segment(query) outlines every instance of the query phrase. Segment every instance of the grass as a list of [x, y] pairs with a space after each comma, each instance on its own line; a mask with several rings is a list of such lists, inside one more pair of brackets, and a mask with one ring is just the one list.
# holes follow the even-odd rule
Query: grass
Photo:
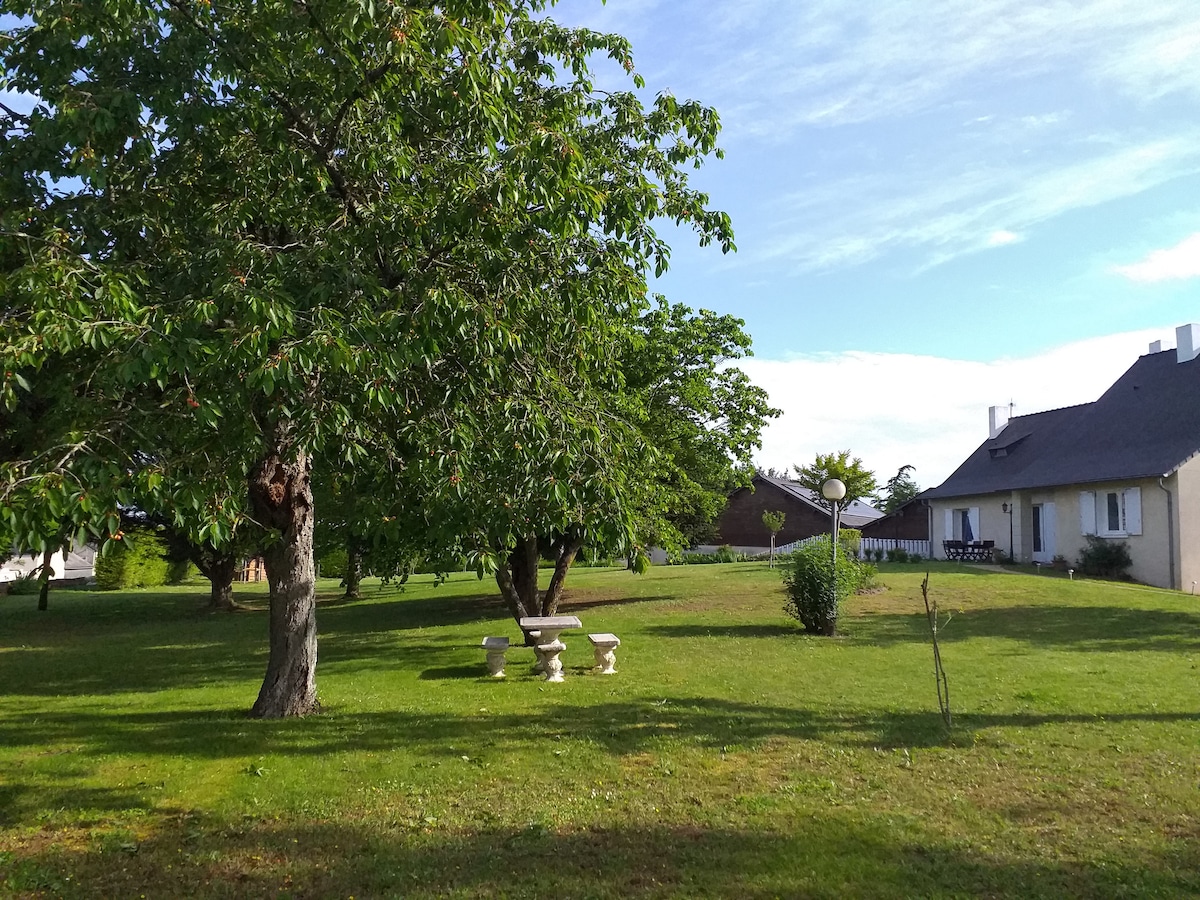
[[925, 568], [881, 565], [883, 591], [852, 602], [839, 639], [808, 638], [782, 613], [779, 573], [751, 564], [656, 568], [641, 578], [617, 569], [573, 572], [563, 612], [578, 614], [588, 630], [619, 634], [618, 676], [593, 676], [587, 639], [567, 633], [566, 682], [552, 686], [530, 675], [531, 650], [512, 649], [506, 681], [487, 679], [481, 637], [518, 633], [486, 583], [462, 575], [437, 588], [423, 579], [404, 590], [372, 588], [363, 602], [338, 603], [334, 582], [322, 584], [318, 683], [325, 711], [302, 721], [261, 722], [246, 717], [265, 668], [266, 618], [258, 585], [239, 596], [260, 610], [210, 615], [198, 588], [117, 593], [55, 592], [46, 614], [29, 597], [0, 597], [0, 895], [75, 897], [637, 897], [1178, 896], [1200, 892], [1200, 599], [1153, 589], [933, 564], [930, 590], [951, 617], [940, 633], [956, 719], [948, 732], [938, 716], [919, 582]]

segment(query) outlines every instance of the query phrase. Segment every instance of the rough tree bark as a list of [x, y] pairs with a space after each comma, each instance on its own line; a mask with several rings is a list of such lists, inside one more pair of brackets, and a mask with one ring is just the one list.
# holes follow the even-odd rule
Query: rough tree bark
[[363, 575], [363, 550], [356, 540], [352, 539], [347, 544], [347, 566], [344, 578], [345, 584], [345, 592], [342, 599], [351, 600], [361, 599], [361, 583]]
[[[538, 588], [538, 564], [540, 557], [536, 535], [531, 534], [520, 540], [517, 545], [510, 553], [507, 561], [498, 567], [496, 577], [502, 596], [510, 612], [518, 622], [523, 617], [541, 615]], [[533, 640], [526, 631], [525, 636], [525, 645], [533, 645]]]
[[318, 710], [315, 677], [317, 652], [315, 574], [313, 543], [314, 512], [310, 479], [312, 463], [304, 452], [289, 451], [281, 440], [253, 470], [248, 481], [251, 505], [257, 520], [281, 534], [263, 550], [270, 592], [270, 650], [266, 677], [250, 714], [264, 719], [304, 715]]
[[556, 614], [558, 605], [562, 595], [567, 574], [582, 545], [582, 538], [570, 536], [563, 536], [555, 544], [556, 565], [551, 579], [541, 603], [542, 615], [551, 616]]
[[[537, 535], [530, 535], [520, 541], [510, 553], [507, 561], [498, 567], [496, 575], [497, 583], [507, 607], [516, 620], [526, 616], [554, 616], [562, 596], [566, 576], [582, 545], [582, 540], [572, 536], [560, 536], [553, 544], [556, 565], [547, 589], [543, 594], [538, 589], [540, 552]], [[526, 644], [533, 643], [526, 633]]]
[[40, 611], [44, 611], [48, 610], [48, 601], [49, 583], [53, 570], [51, 566], [51, 561], [53, 554], [53, 549], [47, 548], [43, 554], [42, 566], [39, 575], [39, 597], [37, 609]]

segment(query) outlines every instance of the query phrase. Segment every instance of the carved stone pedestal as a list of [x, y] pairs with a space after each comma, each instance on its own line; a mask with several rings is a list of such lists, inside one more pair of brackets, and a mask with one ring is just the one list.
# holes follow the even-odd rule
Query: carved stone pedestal
[[615, 664], [616, 660], [615, 649], [622, 642], [613, 634], [607, 633], [589, 634], [588, 637], [594, 648], [595, 666], [601, 675], [616, 674]]

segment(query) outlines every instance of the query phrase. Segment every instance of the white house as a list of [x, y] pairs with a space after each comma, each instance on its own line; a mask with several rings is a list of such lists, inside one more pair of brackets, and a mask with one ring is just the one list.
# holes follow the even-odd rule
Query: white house
[[1091, 536], [1126, 542], [1133, 562], [1128, 574], [1140, 582], [1185, 590], [1200, 579], [1200, 359], [1200, 325], [1190, 324], [1177, 329], [1177, 350], [1164, 352], [1159, 341], [1095, 402], [1008, 419], [1005, 408], [992, 407], [989, 417], [989, 436], [944, 483], [921, 494], [929, 507], [934, 554], [944, 558], [944, 541], [988, 541], [1020, 562], [1050, 562], [1060, 554], [1073, 564]]
[[[51, 562], [55, 580], [90, 578], [94, 576], [95, 547], [85, 545], [64, 553], [60, 551], [52, 555]], [[40, 574], [43, 554], [39, 553], [15, 556], [0, 566], [0, 583], [15, 581], [23, 576]]]

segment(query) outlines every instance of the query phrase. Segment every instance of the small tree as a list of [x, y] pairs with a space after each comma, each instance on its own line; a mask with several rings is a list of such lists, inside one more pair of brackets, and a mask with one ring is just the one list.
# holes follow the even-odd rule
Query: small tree
[[[837, 635], [837, 618], [842, 603], [861, 586], [864, 575], [863, 568], [841, 547], [834, 558], [831, 553], [830, 536], [822, 535], [801, 545], [793, 555], [791, 566], [783, 578], [787, 597], [784, 608], [787, 613], [801, 622], [807, 632], [824, 636]], [[831, 565], [831, 557], [836, 560], [836, 567]]]
[[774, 568], [776, 535], [781, 531], [785, 520], [785, 513], [777, 510], [770, 510], [764, 512], [762, 516], [763, 523], [770, 533], [770, 567]]

